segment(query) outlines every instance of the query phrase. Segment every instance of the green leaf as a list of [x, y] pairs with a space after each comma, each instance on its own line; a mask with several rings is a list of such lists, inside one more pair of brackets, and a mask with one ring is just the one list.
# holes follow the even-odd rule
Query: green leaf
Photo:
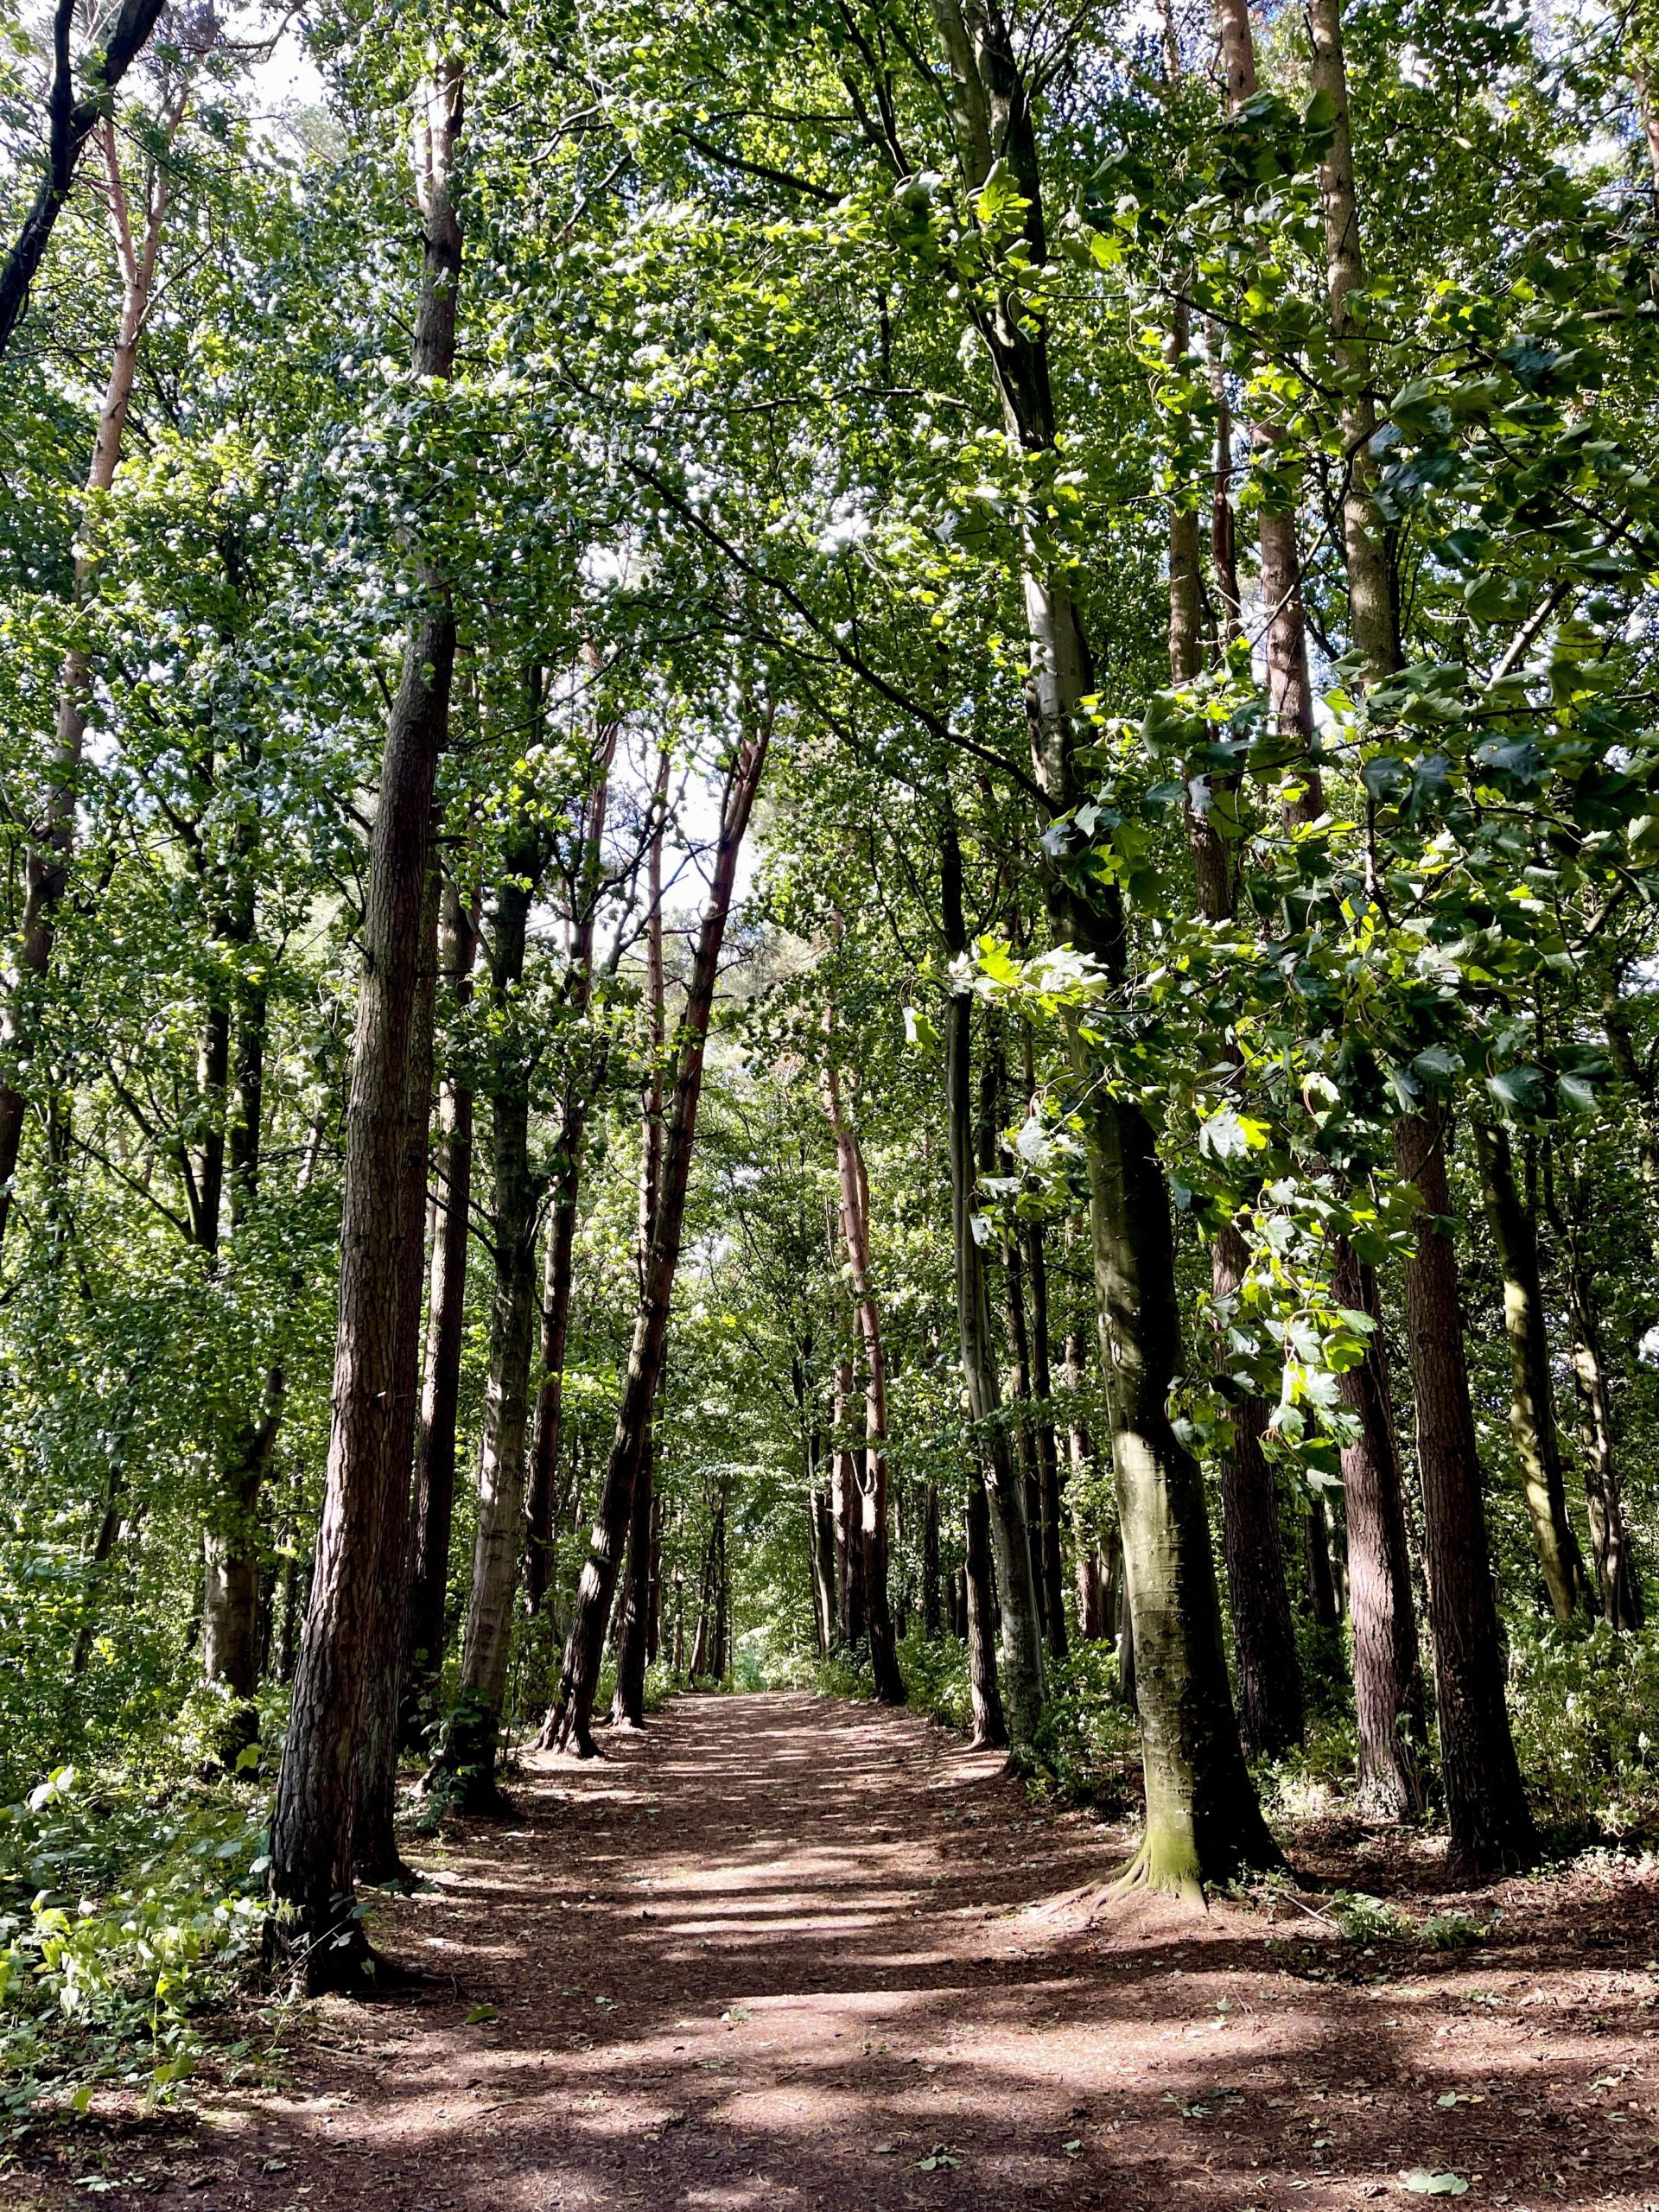
[[1467, 2178], [1448, 2171], [1432, 2172], [1424, 2169], [1417, 2169], [1405, 2176], [1404, 2187], [1413, 2193], [1437, 2196], [1459, 2196], [1466, 2192], [1470, 2185]]
[[464, 2024], [477, 2024], [493, 2020], [498, 2017], [498, 2009], [489, 2004], [481, 2004], [472, 2008], [465, 2017]]

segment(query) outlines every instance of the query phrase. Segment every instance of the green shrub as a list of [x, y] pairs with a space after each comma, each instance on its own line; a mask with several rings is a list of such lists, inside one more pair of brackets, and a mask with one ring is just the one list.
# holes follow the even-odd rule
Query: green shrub
[[1587, 1629], [1526, 1620], [1510, 1626], [1510, 1703], [1516, 1747], [1536, 1815], [1545, 1826], [1561, 1831], [1617, 1836], [1659, 1831], [1659, 1626], [1626, 1634], [1599, 1625]]
[[60, 1769], [23, 1803], [0, 1809], [0, 2113], [16, 2123], [43, 2098], [60, 2098], [83, 2110], [97, 2081], [113, 2080], [161, 2097], [191, 2070], [200, 2045], [189, 2016], [223, 1993], [260, 1942], [268, 1802], [264, 1787], [246, 1782], [179, 1784], [163, 1798], [131, 1787], [87, 1787], [71, 1769]]
[[1109, 1642], [1079, 1640], [1064, 1659], [1047, 1662], [1048, 1698], [1037, 1742], [1055, 1787], [1065, 1796], [1109, 1811], [1126, 1810], [1138, 1796], [1139, 1738], [1135, 1716], [1119, 1699], [1116, 1647]]

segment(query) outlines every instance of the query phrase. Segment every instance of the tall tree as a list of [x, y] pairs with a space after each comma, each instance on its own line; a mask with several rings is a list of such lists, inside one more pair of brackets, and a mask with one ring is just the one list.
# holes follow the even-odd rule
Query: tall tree
[[[429, 1105], [430, 1031], [419, 1034], [423, 957], [435, 968], [435, 949], [423, 945], [436, 765], [447, 735], [457, 625], [449, 584], [429, 556], [417, 550], [413, 565], [419, 599], [390, 715], [372, 830], [347, 1125], [333, 1424], [323, 1512], [273, 1818], [268, 1947], [315, 1990], [359, 1978], [367, 1947], [352, 1910], [356, 1860], [359, 1758], [376, 1718], [369, 1704], [399, 1616], [418, 1344], [418, 1294]], [[417, 147], [423, 262], [412, 356], [416, 375], [442, 386], [453, 375], [462, 239], [453, 191], [465, 81], [460, 56], [443, 51], [422, 89]]]
[[610, 1606], [625, 1548], [632, 1496], [663, 1362], [694, 1146], [707, 1040], [722, 945], [735, 882], [738, 857], [771, 742], [772, 709], [767, 707], [734, 746], [725, 779], [711, 879], [680, 1029], [681, 1044], [664, 1149], [661, 1190], [609, 1459], [587, 1562], [582, 1575], [558, 1688], [541, 1732], [542, 1746], [594, 1756], [591, 1719]]

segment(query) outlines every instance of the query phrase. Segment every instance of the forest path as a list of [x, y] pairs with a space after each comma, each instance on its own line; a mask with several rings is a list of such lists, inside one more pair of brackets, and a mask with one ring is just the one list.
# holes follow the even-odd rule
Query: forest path
[[1652, 1870], [1607, 1884], [1592, 1961], [1559, 1928], [1585, 1909], [1543, 1883], [1509, 1885], [1498, 1949], [1363, 1955], [1286, 1899], [1268, 1915], [1224, 1903], [1203, 1917], [1144, 1896], [1115, 1902], [1090, 1923], [1075, 1894], [1120, 1861], [1127, 1839], [1082, 1816], [1036, 1808], [991, 1758], [917, 1718], [801, 1694], [677, 1699], [642, 1736], [607, 1739], [606, 1760], [584, 1766], [531, 1754], [508, 1822], [475, 1825], [416, 1856], [434, 1875], [430, 1892], [376, 1907], [375, 1937], [389, 1953], [454, 1976], [454, 1987], [370, 2007], [329, 1999], [289, 2037], [283, 2088], [203, 2089], [194, 2141], [143, 2171], [144, 2204], [302, 2212], [549, 2212], [638, 2205], [656, 2211], [1001, 2212], [1025, 2206], [1333, 2208], [1401, 2193], [1412, 2167], [1471, 2175], [1475, 2204], [1650, 2205], [1656, 2051]]

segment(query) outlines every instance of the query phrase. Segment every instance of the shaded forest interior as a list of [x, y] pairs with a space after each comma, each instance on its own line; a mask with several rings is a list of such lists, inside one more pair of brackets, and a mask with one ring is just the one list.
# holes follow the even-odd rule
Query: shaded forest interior
[[[194, 0], [35, 0], [4, 17], [0, 152], [0, 2158], [43, 2190], [138, 2186], [191, 2189], [181, 2143], [243, 2145], [203, 2187], [335, 2190], [322, 2124], [387, 2005], [389, 2070], [334, 2137], [419, 2179], [439, 2092], [480, 2123], [480, 2160], [443, 2137], [452, 2198], [700, 2202], [755, 2199], [1149, 2202], [1179, 2180], [1230, 2205], [1266, 2187], [1616, 2202], [1656, 2147], [1642, 2083], [1659, 1788], [1659, 16], [1628, 7], [1186, 0], [1053, 11], [1012, 0], [463, 5], [441, 19], [326, 0], [289, 16]], [[1377, 2042], [1338, 2079], [1344, 2005]]]

